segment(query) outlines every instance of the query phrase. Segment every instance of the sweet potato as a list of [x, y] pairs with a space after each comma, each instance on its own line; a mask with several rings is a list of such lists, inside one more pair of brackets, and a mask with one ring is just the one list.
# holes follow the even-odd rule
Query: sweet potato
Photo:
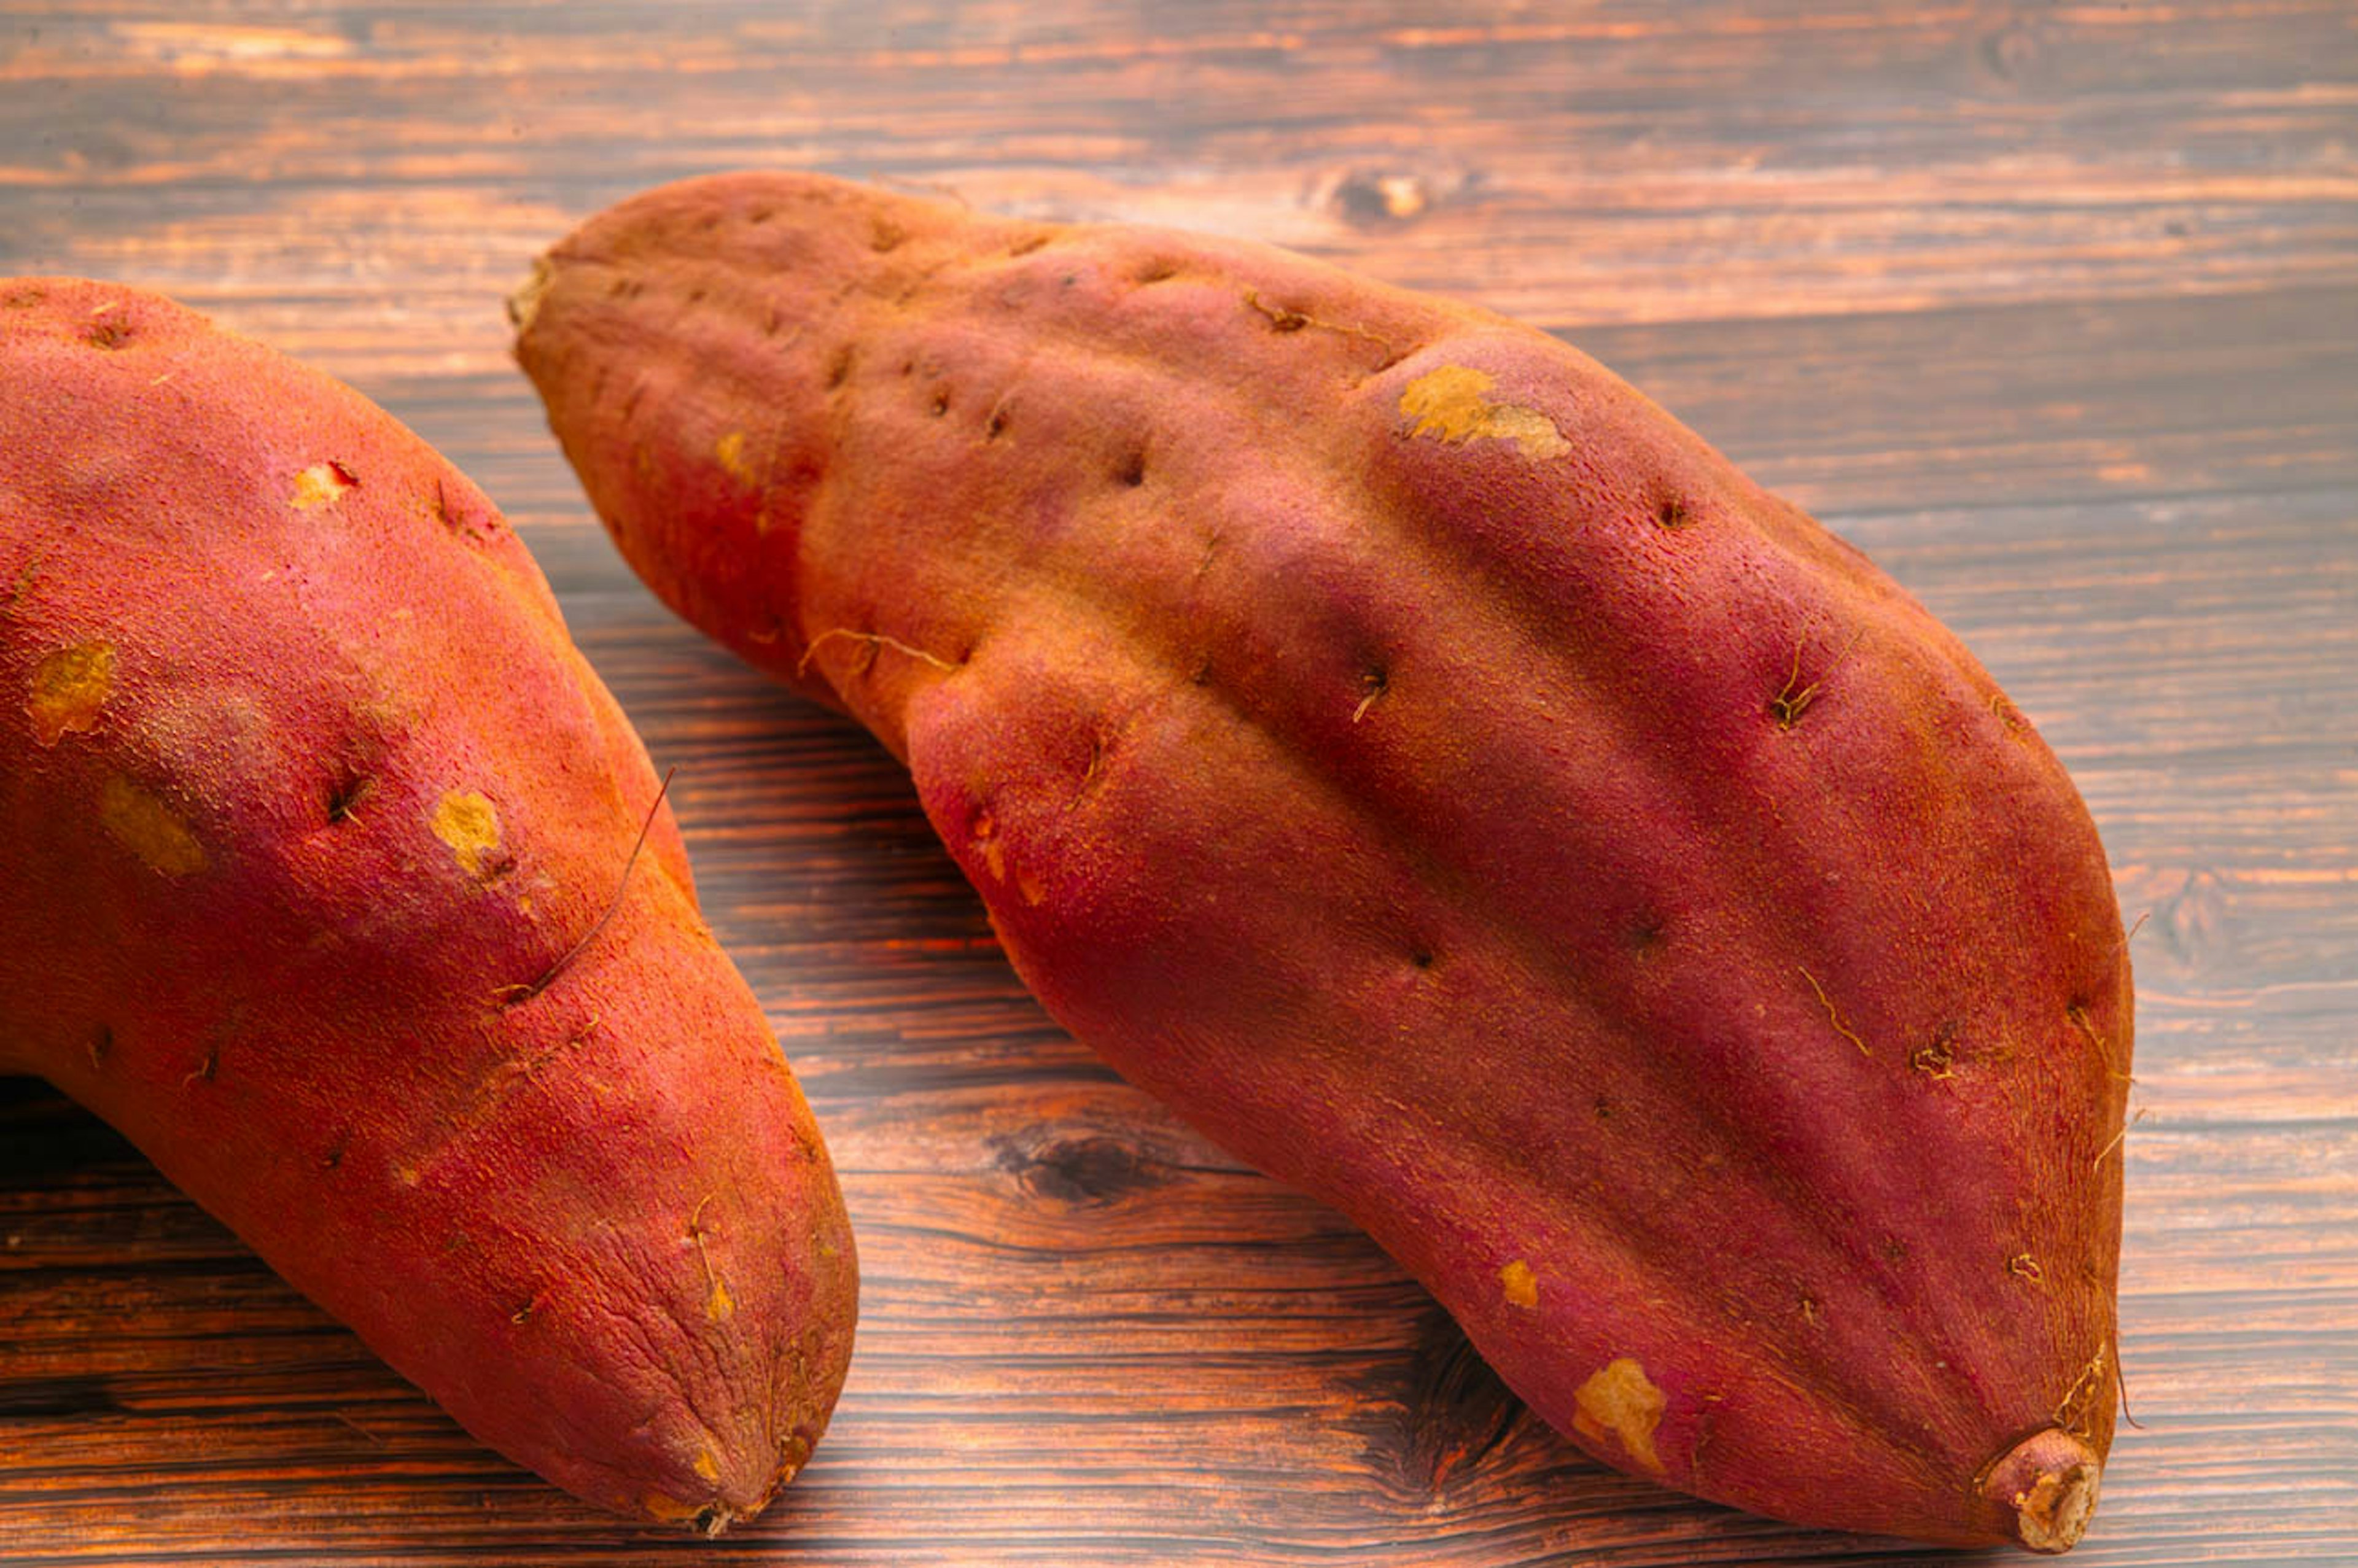
[[2113, 1428], [2115, 1280], [2132, 991], [2116, 902], [2093, 822], [2052, 753], [1960, 643], [1857, 552], [1756, 484], [1626, 383], [1544, 333], [1262, 247], [1145, 229], [1016, 222], [811, 177], [715, 177], [633, 198], [557, 244], [514, 301], [519, 355], [595, 505], [637, 570], [683, 614], [763, 668], [859, 718], [912, 768], [925, 813], [982, 895], [1015, 967], [1058, 1020], [1231, 1151], [1350, 1214], [1437, 1295], [1515, 1390], [1599, 1460], [1765, 1514], [1937, 1541], [2066, 1549], [2084, 1528]]
[[819, 1440], [845, 1372], [856, 1309], [855, 1258], [836, 1180], [808, 1109], [753, 997], [698, 917], [683, 844], [640, 741], [574, 646], [535, 563], [480, 490], [360, 395], [159, 297], [82, 280], [0, 282], [0, 819], [8, 866], [0, 898], [0, 1069], [40, 1074], [125, 1133], [169, 1177], [486, 1444], [607, 1509], [714, 1530], [758, 1509]]

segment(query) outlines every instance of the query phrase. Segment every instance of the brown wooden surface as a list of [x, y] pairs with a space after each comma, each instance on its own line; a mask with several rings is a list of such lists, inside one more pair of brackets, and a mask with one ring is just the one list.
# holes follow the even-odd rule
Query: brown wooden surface
[[773, 690], [665, 616], [611, 556], [506, 357], [499, 299], [534, 252], [596, 206], [665, 178], [773, 163], [947, 189], [1014, 211], [1170, 222], [1271, 239], [1504, 308], [1575, 339], [1870, 552], [1963, 633], [2075, 770], [2114, 856], [2142, 985], [2121, 1339], [2133, 1405], [2082, 1561], [2129, 1564], [2358, 1562], [2358, 15], [2347, 0], [2094, 5], [1704, 0], [1691, 5], [1116, 3], [144, 5], [0, 3], [0, 273], [73, 271], [162, 287], [357, 383], [470, 469], [523, 524], [586, 647], [667, 764], [714, 923], [768, 1004], [842, 1165], [866, 1265], [860, 1346], [834, 1429], [806, 1476], [753, 1528], [709, 1545], [613, 1526], [478, 1448], [92, 1121], [30, 1083], [0, 1084], [0, 1558], [9, 1563], [1903, 1563], [1938, 1555], [1750, 1519], [1600, 1471], [1520, 1411], [1425, 1298], [1337, 1217], [1238, 1167], [1094, 1063], [1026, 999], [892, 764], [860, 733]]

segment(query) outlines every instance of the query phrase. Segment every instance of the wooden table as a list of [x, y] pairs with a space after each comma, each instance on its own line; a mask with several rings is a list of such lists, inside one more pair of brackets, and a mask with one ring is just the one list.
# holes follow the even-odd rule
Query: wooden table
[[2121, 1335], [2133, 1406], [2082, 1559], [2092, 1563], [2358, 1562], [2358, 10], [2343, 0], [1768, 5], [990, 3], [232, 5], [0, 3], [0, 271], [89, 273], [162, 287], [358, 384], [476, 474], [524, 527], [586, 647], [667, 764], [714, 922], [769, 1007], [843, 1168], [866, 1263], [860, 1347], [833, 1431], [806, 1476], [754, 1527], [711, 1545], [613, 1525], [480, 1449], [92, 1120], [30, 1083], [0, 1087], [0, 1558], [41, 1563], [1917, 1563], [1940, 1555], [1755, 1520], [1603, 1472], [1520, 1410], [1426, 1298], [1336, 1215], [1241, 1169], [1092, 1061], [1026, 998], [895, 768], [863, 735], [773, 690], [666, 616], [607, 548], [507, 354], [500, 299], [536, 250], [595, 207], [658, 180], [734, 165], [783, 164], [955, 190], [987, 208], [1176, 222], [1270, 239], [1499, 308], [1575, 339], [1872, 554], [1966, 636], [2074, 769], [2113, 854], [2142, 986]]

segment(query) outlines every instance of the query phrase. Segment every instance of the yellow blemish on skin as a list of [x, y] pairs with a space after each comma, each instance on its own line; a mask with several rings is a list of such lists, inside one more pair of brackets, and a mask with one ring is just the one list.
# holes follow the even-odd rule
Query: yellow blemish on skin
[[652, 1519], [665, 1523], [679, 1523], [696, 1517], [701, 1510], [702, 1505], [684, 1503], [665, 1494], [650, 1490], [642, 1494], [640, 1504], [643, 1512]]
[[1575, 1392], [1574, 1431], [1593, 1441], [1602, 1441], [1608, 1433], [1616, 1437], [1630, 1457], [1645, 1469], [1660, 1475], [1664, 1469], [1654, 1445], [1653, 1437], [1668, 1404], [1665, 1394], [1648, 1379], [1639, 1360], [1621, 1357], [1590, 1376]]
[[297, 510], [308, 511], [332, 505], [341, 501], [345, 493], [358, 485], [357, 478], [341, 464], [330, 460], [313, 464], [297, 473], [290, 503]]
[[743, 431], [732, 431], [720, 438], [715, 449], [715, 456], [721, 468], [732, 478], [743, 484], [752, 485], [757, 482], [758, 476], [746, 457], [747, 438]]
[[1037, 906], [1044, 901], [1044, 892], [1038, 881], [1027, 871], [1019, 868], [1016, 874], [1017, 888], [1028, 905]]
[[471, 875], [481, 875], [486, 853], [499, 846], [501, 834], [498, 816], [492, 803], [480, 794], [452, 791], [442, 795], [429, 820], [434, 834], [451, 849], [459, 866]]
[[1535, 1308], [1538, 1302], [1538, 1285], [1535, 1274], [1526, 1261], [1518, 1259], [1500, 1269], [1499, 1275], [1504, 1298], [1509, 1305], [1524, 1309]]
[[101, 822], [109, 833], [151, 868], [170, 876], [180, 877], [203, 870], [208, 860], [205, 850], [183, 819], [161, 801], [124, 777], [116, 774], [104, 781], [98, 806]]
[[1572, 446], [1546, 414], [1526, 406], [1489, 401], [1485, 395], [1496, 384], [1493, 376], [1471, 367], [1446, 365], [1421, 376], [1408, 385], [1401, 397], [1400, 411], [1414, 421], [1410, 433], [1414, 437], [1431, 436], [1447, 443], [1463, 443], [1481, 437], [1514, 441], [1526, 458], [1541, 459], [1564, 455]]
[[27, 708], [40, 745], [52, 746], [68, 731], [87, 731], [94, 727], [99, 710], [110, 696], [116, 657], [110, 643], [95, 640], [56, 651], [44, 657], [34, 669]]
[[1002, 845], [997, 838], [995, 819], [988, 811], [976, 815], [971, 826], [971, 836], [980, 847], [980, 851], [987, 868], [994, 880], [1003, 881], [1005, 876], [1004, 854]]
[[692, 1465], [696, 1473], [706, 1481], [717, 1484], [719, 1475], [718, 1463], [708, 1450], [700, 1450]]

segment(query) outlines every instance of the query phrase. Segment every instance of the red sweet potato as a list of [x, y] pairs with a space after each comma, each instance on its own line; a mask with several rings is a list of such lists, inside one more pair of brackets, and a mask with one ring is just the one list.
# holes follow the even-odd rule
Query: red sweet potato
[[1347, 1211], [1435, 1292], [1515, 1390], [1599, 1459], [1709, 1497], [1796, 1520], [1947, 1541], [2068, 1548], [2084, 1528], [2113, 1428], [2115, 1278], [2132, 992], [2117, 906], [2095, 830], [2056, 758], [1960, 643], [1879, 570], [1588, 358], [1538, 331], [1262, 247], [1142, 229], [994, 221], [944, 204], [792, 175], [739, 175], [665, 188], [596, 217], [554, 250], [514, 303], [520, 356], [597, 508], [637, 570], [680, 611], [760, 666], [858, 717], [912, 768], [925, 812], [983, 897], [1015, 966], [1057, 1019], [1230, 1150]]
[[0, 819], [8, 864], [0, 900], [0, 1070], [38, 1073], [121, 1130], [172, 1179], [488, 1444], [607, 1509], [714, 1530], [757, 1510], [818, 1441], [845, 1372], [856, 1306], [855, 1258], [837, 1184], [810, 1114], [754, 998], [699, 920], [682, 843], [640, 741], [568, 638], [545, 579], [486, 497], [424, 443], [357, 394], [158, 297], [82, 280], [0, 282]]

